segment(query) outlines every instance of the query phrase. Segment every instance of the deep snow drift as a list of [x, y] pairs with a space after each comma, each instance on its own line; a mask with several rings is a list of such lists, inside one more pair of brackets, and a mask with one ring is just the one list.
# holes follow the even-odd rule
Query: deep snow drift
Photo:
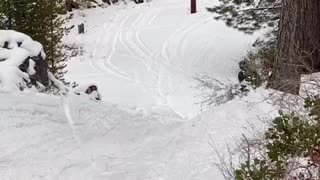
[[98, 85], [103, 98], [103, 102], [94, 102], [85, 97], [73, 95], [58, 97], [40, 94], [17, 93], [13, 94], [0, 93], [0, 178], [7, 180], [43, 179], [54, 180], [186, 180], [222, 179], [221, 173], [212, 165], [218, 158], [209, 143], [213, 142], [222, 154], [227, 153], [226, 145], [245, 132], [249, 122], [263, 129], [263, 124], [257, 119], [270, 116], [274, 109], [266, 103], [255, 103], [262, 100], [267, 92], [260, 90], [251, 93], [242, 99], [237, 99], [204, 112], [199, 111], [196, 98], [197, 92], [193, 78], [196, 74], [209, 73], [225, 83], [236, 82], [237, 72], [237, 63], [255, 38], [250, 36], [245, 36], [226, 27], [223, 23], [214, 21], [211, 14], [206, 12], [204, 7], [213, 5], [210, 0], [199, 0], [199, 14], [189, 15], [189, 0], [153, 0], [152, 2], [138, 5], [132, 3], [116, 5], [103, 9], [98, 8], [75, 13], [75, 17], [68, 22], [68, 26], [85, 23], [86, 33], [78, 36], [76, 28], [63, 40], [80, 53], [69, 61], [67, 79], [80, 83], [93, 82]]

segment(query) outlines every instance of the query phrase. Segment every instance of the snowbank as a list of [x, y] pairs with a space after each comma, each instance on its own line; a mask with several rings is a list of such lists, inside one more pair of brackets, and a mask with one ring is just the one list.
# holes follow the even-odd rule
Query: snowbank
[[[64, 101], [57, 97], [43, 94], [38, 94], [32, 97], [25, 94], [12, 95], [0, 94], [1, 101], [0, 106], [0, 148], [1, 152], [0, 163], [0, 174], [2, 179], [14, 180], [18, 179], [53, 180], [99, 180], [103, 179], [118, 180], [141, 180], [145, 179], [162, 180], [207, 180], [211, 179], [222, 180], [223, 178], [218, 170], [213, 166], [213, 162], [218, 162], [219, 158], [210, 144], [214, 143], [222, 155], [228, 155], [227, 144], [231, 143], [245, 132], [244, 127], [248, 127], [250, 122], [262, 129], [264, 125], [257, 117], [268, 118], [273, 110], [272, 106], [265, 103], [258, 103], [248, 107], [249, 103], [262, 98], [263, 92], [251, 93], [244, 99], [235, 100], [209, 110], [189, 121], [185, 121], [173, 112], [161, 107], [154, 108], [153, 112], [140, 108], [126, 107], [104, 102], [96, 103], [72, 94]], [[69, 107], [70, 117], [75, 125], [72, 129], [69, 125], [64, 110], [65, 102]]]

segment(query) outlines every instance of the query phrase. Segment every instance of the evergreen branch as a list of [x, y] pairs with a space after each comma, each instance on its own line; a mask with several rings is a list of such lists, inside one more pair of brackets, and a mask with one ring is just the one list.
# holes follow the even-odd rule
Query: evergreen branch
[[273, 7], [265, 7], [251, 8], [238, 11], [241, 12], [250, 11], [254, 11], [269, 10], [279, 10], [283, 7], [279, 6], [275, 6]]

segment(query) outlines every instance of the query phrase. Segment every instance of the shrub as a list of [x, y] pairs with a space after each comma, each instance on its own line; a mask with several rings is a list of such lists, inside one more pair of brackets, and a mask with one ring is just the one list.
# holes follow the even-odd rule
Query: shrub
[[273, 30], [265, 34], [265, 38], [263, 40], [261, 39], [257, 39], [255, 43], [253, 45], [254, 49], [247, 52], [247, 54], [241, 62], [245, 62], [246, 66], [244, 68], [246, 69], [240, 68], [246, 78], [245, 79], [248, 83], [248, 84], [254, 88], [255, 88], [259, 87], [265, 83], [270, 83], [268, 82], [272, 80], [271, 79], [273, 69], [273, 65], [275, 61], [277, 52], [276, 50], [277, 38], [276, 39], [277, 30]]
[[272, 121], [271, 126], [265, 133], [263, 147], [260, 151], [260, 153], [252, 153], [254, 149], [248, 150], [248, 154], [243, 162], [235, 172], [235, 179], [239, 180], [256, 179], [289, 179], [312, 180], [320, 179], [320, 129], [320, 98], [307, 98], [305, 101], [305, 108], [309, 113], [306, 117], [298, 115], [300, 112], [294, 112], [287, 114], [279, 112], [279, 116]]
[[226, 84], [220, 81], [214, 77], [207, 75], [198, 75], [194, 77], [194, 79], [197, 84], [195, 88], [201, 91], [199, 95], [200, 99], [201, 99], [199, 103], [198, 103], [201, 107], [202, 109], [206, 109], [226, 103], [236, 98], [237, 97], [242, 97], [246, 95], [249, 90], [244, 86], [239, 84]]

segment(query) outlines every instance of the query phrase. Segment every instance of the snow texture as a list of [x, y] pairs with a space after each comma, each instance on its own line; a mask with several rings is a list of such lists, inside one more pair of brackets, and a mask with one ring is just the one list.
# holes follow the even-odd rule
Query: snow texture
[[[253, 124], [259, 129], [264, 129], [264, 124], [257, 118], [268, 118], [274, 113], [274, 107], [262, 101], [268, 92], [259, 89], [250, 93], [241, 99], [237, 98], [203, 112], [196, 103], [200, 101], [195, 97], [200, 91], [194, 88], [196, 84], [193, 77], [197, 74], [208, 74], [218, 79], [225, 84], [237, 83], [238, 63], [256, 37], [244, 35], [226, 27], [223, 23], [214, 21], [211, 14], [206, 11], [205, 7], [212, 6], [212, 0], [198, 0], [198, 13], [191, 15], [189, 11], [190, 0], [154, 0], [150, 2], [137, 5], [132, 2], [125, 4], [121, 2], [112, 6], [73, 12], [75, 17], [68, 22], [67, 27], [76, 26], [81, 23], [85, 24], [86, 33], [78, 35], [76, 28], [72, 29], [69, 35], [64, 37], [64, 43], [80, 48], [82, 53], [74, 57], [68, 63], [66, 80], [71, 82], [75, 81], [81, 85], [74, 91], [83, 93], [88, 86], [87, 82], [95, 82], [104, 100], [98, 102], [90, 101], [87, 97], [69, 93], [59, 97], [30, 92], [9, 94], [0, 92], [0, 179], [11, 180], [180, 180], [220, 180], [224, 178], [212, 164], [219, 160], [209, 143], [214, 143], [223, 156], [227, 154], [227, 144], [232, 144], [240, 135], [248, 133], [244, 128]], [[17, 38], [24, 39], [30, 44], [30, 39], [20, 34], [15, 36], [9, 33], [7, 40], [17, 43]], [[2, 72], [6, 69], [0, 69], [0, 78], [8, 77]], [[39, 47], [36, 42], [30, 52]], [[10, 56], [9, 52], [4, 52], [1, 56]], [[13, 69], [17, 66], [7, 66]]]
[[157, 179], [176, 180], [186, 180], [223, 179], [218, 170], [212, 164], [219, 160], [211, 146], [211, 137], [216, 146], [222, 154], [227, 153], [226, 144], [231, 142], [243, 133], [243, 128], [248, 126], [248, 121], [262, 128], [257, 119], [258, 114], [261, 118], [267, 117], [273, 108], [262, 103], [250, 108], [247, 107], [247, 101], [259, 99], [259, 93], [255, 94], [242, 100], [236, 100], [212, 109], [187, 121], [165, 107], [160, 106], [154, 107], [150, 110], [136, 107], [121, 106], [102, 102], [98, 103], [90, 101], [83, 97], [70, 94], [68, 97], [61, 98], [37, 94], [16, 94], [12, 96], [0, 93], [0, 122], [1, 140], [0, 174], [2, 179], [10, 180], [29, 179], [41, 180], [45, 179], [52, 180], [98, 180], [102, 179], [123, 180]]

